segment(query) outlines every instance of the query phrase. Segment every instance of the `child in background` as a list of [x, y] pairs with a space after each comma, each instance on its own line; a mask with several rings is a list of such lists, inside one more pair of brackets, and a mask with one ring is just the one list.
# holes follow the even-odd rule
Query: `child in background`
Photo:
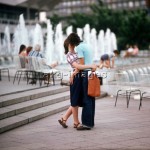
[[114, 68], [114, 65], [115, 57], [119, 55], [119, 52], [116, 50], [114, 50], [113, 53], [107, 54], [103, 54], [100, 59], [100, 63], [99, 68], [102, 69], [103, 67], [110, 68]]

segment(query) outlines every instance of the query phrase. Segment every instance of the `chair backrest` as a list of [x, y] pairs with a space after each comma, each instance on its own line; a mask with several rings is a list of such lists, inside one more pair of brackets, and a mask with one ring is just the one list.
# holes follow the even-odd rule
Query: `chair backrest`
[[25, 57], [21, 56], [14, 56], [14, 62], [16, 69], [20, 69], [25, 68], [26, 64], [25, 66], [26, 63], [26, 61]]
[[21, 68], [25, 68], [26, 64], [26, 57], [22, 56], [19, 56], [21, 65]]
[[32, 71], [33, 69], [34, 71], [32, 60], [32, 56], [28, 56], [27, 59], [28, 64], [27, 65], [27, 69]]
[[36, 57], [32, 57], [32, 60], [33, 70], [37, 71], [35, 70], [40, 70], [39, 63], [38, 62], [38, 58]]
[[46, 69], [51, 69], [47, 66], [49, 65], [46, 65], [46, 61], [45, 58], [37, 58], [37, 59], [39, 66], [39, 67], [41, 70]]

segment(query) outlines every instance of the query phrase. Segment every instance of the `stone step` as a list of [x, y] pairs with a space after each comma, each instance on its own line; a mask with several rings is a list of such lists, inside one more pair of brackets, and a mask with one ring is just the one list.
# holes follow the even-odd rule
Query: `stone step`
[[[0, 133], [2, 133], [7, 131], [18, 127], [32, 122], [54, 114], [65, 110], [70, 106], [70, 100], [68, 100], [68, 97], [69, 91], [67, 92], [62, 93], [54, 95], [51, 96], [52, 98], [53, 96], [53, 100], [49, 101], [45, 101], [48, 100], [50, 96], [32, 100], [33, 102], [40, 100], [38, 101], [42, 100], [43, 104], [43, 107], [38, 108], [34, 110], [31, 110], [27, 112], [19, 114], [17, 114], [14, 116], [0, 120]], [[103, 97], [107, 96], [107, 93], [103, 92], [102, 92], [100, 97], [95, 98], [98, 100]], [[54, 102], [58, 101], [57, 102], [57, 103]], [[62, 99], [64, 100], [59, 100]], [[19, 113], [19, 108], [18, 111]]]
[[7, 131], [18, 127], [32, 122], [54, 114], [65, 110], [70, 106], [70, 104], [69, 100], [68, 100], [61, 102], [47, 106], [34, 110], [24, 113], [8, 118], [4, 119], [0, 121], [0, 133], [6, 132]]
[[1, 96], [0, 99], [0, 108], [3, 107], [19, 103], [27, 101], [38, 98], [46, 96], [53, 95], [55, 94], [64, 92], [69, 90], [69, 87], [63, 86], [62, 87], [58, 86], [52, 86], [54, 87], [49, 87], [37, 89], [23, 92], [23, 91], [18, 93], [14, 93], [9, 95]]
[[16, 115], [29, 111], [39, 108], [49, 105], [60, 102], [66, 100], [70, 98], [70, 92], [68, 91], [66, 92], [65, 92], [57, 94], [44, 97], [32, 100], [27, 101], [20, 103], [5, 107], [1, 108], [0, 111], [0, 120], [6, 118]]

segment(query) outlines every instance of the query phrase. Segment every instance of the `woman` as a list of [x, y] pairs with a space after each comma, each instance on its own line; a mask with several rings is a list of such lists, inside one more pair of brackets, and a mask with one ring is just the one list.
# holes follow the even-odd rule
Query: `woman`
[[[66, 124], [67, 119], [69, 118], [71, 114], [73, 114], [74, 124], [74, 128], [77, 128], [80, 124], [80, 122], [78, 118], [78, 107], [84, 105], [82, 104], [83, 94], [82, 87], [81, 74], [80, 70], [86, 69], [89, 68], [93, 68], [91, 69], [96, 70], [96, 65], [80, 65], [79, 62], [78, 57], [76, 52], [75, 54], [74, 47], [75, 49], [75, 44], [77, 45], [77, 43], [74, 44], [69, 44], [70, 38], [69, 36], [65, 41], [64, 43], [65, 53], [67, 56], [67, 60], [69, 64], [70, 64], [73, 69], [73, 73], [70, 78], [70, 93], [71, 105], [68, 109], [65, 115], [59, 120], [58, 120], [61, 125], [65, 128], [69, 127]], [[80, 42], [80, 38], [77, 39], [78, 43]]]
[[19, 52], [19, 56], [25, 56], [23, 57], [27, 56], [26, 51], [26, 46], [22, 44], [20, 47]]
[[[87, 69], [83, 69], [81, 72], [82, 78], [81, 86], [83, 91], [83, 102], [82, 117], [81, 115], [82, 120], [82, 124], [77, 127], [77, 130], [89, 130], [93, 128], [94, 126], [95, 108], [95, 97], [88, 96], [88, 80], [89, 74], [92, 70], [91, 71], [91, 67], [87, 67]], [[93, 62], [93, 52], [91, 46], [86, 43], [79, 40], [80, 39], [78, 35], [75, 33], [71, 33], [68, 38], [69, 42], [70, 45], [75, 46], [76, 46], [76, 50], [78, 55], [78, 57], [80, 64], [82, 64], [90, 66]]]
[[31, 50], [32, 52], [32, 46], [28, 46], [26, 49], [26, 55], [28, 56], [30, 52]]
[[26, 57], [25, 59], [26, 55], [26, 46], [22, 44], [21, 46], [20, 44], [19, 52], [19, 56], [21, 67], [21, 68], [25, 68], [26, 66]]

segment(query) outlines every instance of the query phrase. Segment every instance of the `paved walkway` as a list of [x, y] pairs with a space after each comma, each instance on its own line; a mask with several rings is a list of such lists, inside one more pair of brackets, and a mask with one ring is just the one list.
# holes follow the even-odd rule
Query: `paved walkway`
[[[96, 127], [89, 131], [78, 131], [72, 127], [73, 122], [72, 121], [72, 116], [68, 121], [69, 128], [65, 129], [60, 126], [57, 121], [65, 112], [59, 113], [54, 115], [35, 122], [7, 132], [0, 135], [0, 150], [107, 150], [118, 150], [122, 149], [127, 150], [150, 150], [150, 101], [147, 100], [143, 101], [143, 106], [140, 111], [138, 109], [139, 101], [131, 99], [130, 105], [128, 109], [126, 107], [126, 102], [124, 98], [120, 98], [115, 109], [114, 104], [115, 98], [106, 97], [96, 101], [96, 107], [95, 126]], [[81, 109], [80, 112], [81, 115]]]

